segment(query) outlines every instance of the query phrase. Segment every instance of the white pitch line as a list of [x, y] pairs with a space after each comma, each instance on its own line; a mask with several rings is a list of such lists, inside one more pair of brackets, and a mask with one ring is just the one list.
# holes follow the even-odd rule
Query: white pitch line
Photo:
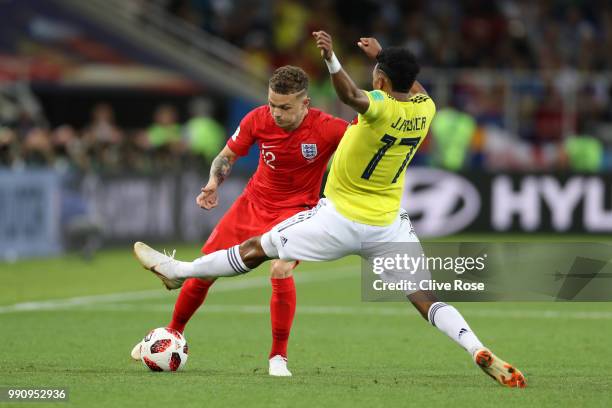
[[[10, 305], [0, 306], [0, 314], [19, 312], [31, 312], [48, 310], [67, 309], [75, 307], [130, 301], [163, 298], [168, 297], [168, 290], [149, 290], [148, 291], [126, 292], [98, 295], [84, 296], [41, 301], [23, 302]], [[215, 283], [212, 290], [216, 292], [223, 292], [265, 287], [270, 285], [269, 276], [256, 276], [231, 279], [223, 279]], [[328, 281], [340, 279], [360, 273], [360, 267], [346, 265], [335, 269], [329, 273], [317, 273], [299, 272], [294, 275], [297, 284], [303, 284]]]
[[[0, 314], [58, 310], [109, 311], [138, 311], [165, 312], [171, 310], [173, 304], [147, 304], [135, 305], [120, 303], [134, 301], [168, 298], [168, 291], [162, 290], [150, 290], [148, 291], [128, 292], [76, 297], [43, 301], [17, 303], [12, 305], [0, 306]], [[529, 310], [492, 309], [483, 304], [483, 310], [466, 310], [461, 313], [471, 317], [483, 317], [551, 319], [612, 319], [612, 312], [584, 311]], [[402, 308], [385, 306], [298, 306], [298, 314], [321, 315], [362, 315], [417, 316], [417, 312], [408, 305]], [[328, 273], [310, 273], [306, 271], [301, 271], [295, 274], [296, 283], [303, 284], [335, 280], [353, 276], [359, 273], [359, 266], [353, 266], [347, 265], [333, 270]], [[226, 292], [256, 288], [266, 287], [270, 284], [268, 276], [258, 276], [232, 279], [223, 279], [216, 283], [213, 290], [217, 292]], [[205, 306], [206, 313], [224, 313], [269, 314], [269, 305], [213, 305], [209, 304]]]
[[[526, 319], [549, 319], [608, 320], [612, 319], [612, 312], [582, 311], [524, 310], [492, 309], [483, 304], [483, 310], [465, 310], [461, 313], [470, 318], [487, 318]], [[416, 317], [420, 315], [407, 303], [404, 307], [372, 306], [297, 306], [297, 315], [311, 315], [394, 316]], [[100, 303], [96, 304], [89, 304], [73, 311], [92, 312], [168, 312], [172, 310], [173, 304], [137, 304]], [[269, 305], [215, 305], [207, 304], [202, 310], [206, 313], [222, 314], [226, 313], [241, 314], [269, 314]], [[59, 307], [49, 310], [66, 310]]]

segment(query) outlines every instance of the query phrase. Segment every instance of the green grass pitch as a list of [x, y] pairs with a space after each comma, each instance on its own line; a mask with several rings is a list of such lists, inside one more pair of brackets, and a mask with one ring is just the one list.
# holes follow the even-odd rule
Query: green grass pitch
[[[612, 303], [484, 303], [456, 304], [481, 339], [499, 355], [521, 368], [528, 379], [528, 389], [504, 389], [483, 374], [457, 345], [419, 317], [408, 303], [363, 303], [360, 299], [359, 259], [349, 258], [331, 263], [303, 263], [296, 273], [298, 305], [289, 347], [289, 360], [293, 378], [270, 378], [267, 374], [267, 355], [270, 343], [268, 304], [270, 292], [266, 266], [246, 276], [219, 281], [213, 287], [206, 302], [185, 330], [191, 353], [185, 370], [178, 373], [153, 373], [129, 359], [130, 348], [152, 328], [167, 324], [177, 293], [161, 290], [161, 283], [151, 274], [139, 267], [128, 249], [103, 251], [90, 263], [73, 256], [0, 265], [0, 333], [0, 386], [23, 387], [69, 387], [69, 401], [54, 406], [107, 407], [111, 406], [250, 407], [389, 407], [393, 406], [452, 407], [531, 406], [543, 407], [612, 406]], [[196, 257], [198, 245], [178, 247], [178, 258]], [[0, 402], [0, 406], [44, 406], [39, 403], [11, 404]]]

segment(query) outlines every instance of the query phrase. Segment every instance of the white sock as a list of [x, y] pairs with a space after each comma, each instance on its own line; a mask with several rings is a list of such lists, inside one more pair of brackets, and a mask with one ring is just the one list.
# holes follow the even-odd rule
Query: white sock
[[462, 316], [456, 308], [443, 302], [436, 302], [429, 308], [428, 317], [429, 322], [456, 342], [473, 355], [476, 350], [484, 347]]
[[184, 277], [228, 277], [243, 274], [252, 271], [244, 263], [239, 254], [239, 244], [231, 248], [214, 252], [196, 259], [191, 262], [191, 270], [188, 276], [181, 276]]

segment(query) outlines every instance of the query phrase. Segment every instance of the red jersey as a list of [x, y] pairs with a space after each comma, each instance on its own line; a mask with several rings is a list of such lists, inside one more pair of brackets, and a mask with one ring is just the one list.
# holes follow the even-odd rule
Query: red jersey
[[258, 168], [245, 189], [245, 194], [259, 205], [273, 209], [293, 207], [312, 207], [318, 202], [323, 174], [347, 127], [347, 122], [316, 109], [310, 107], [307, 114], [298, 128], [292, 131], [286, 131], [276, 125], [267, 106], [261, 106], [248, 113], [243, 119], [233, 135], [227, 142], [227, 146], [240, 157], [246, 155], [252, 144], [257, 143], [260, 153]]

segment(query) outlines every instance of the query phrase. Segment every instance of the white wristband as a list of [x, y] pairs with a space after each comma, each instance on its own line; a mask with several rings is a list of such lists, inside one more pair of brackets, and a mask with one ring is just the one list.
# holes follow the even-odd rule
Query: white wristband
[[336, 53], [332, 53], [332, 56], [330, 62], [326, 59], [324, 59], [330, 73], [330, 74], [334, 74], [340, 71], [342, 67], [340, 63], [335, 54]]

